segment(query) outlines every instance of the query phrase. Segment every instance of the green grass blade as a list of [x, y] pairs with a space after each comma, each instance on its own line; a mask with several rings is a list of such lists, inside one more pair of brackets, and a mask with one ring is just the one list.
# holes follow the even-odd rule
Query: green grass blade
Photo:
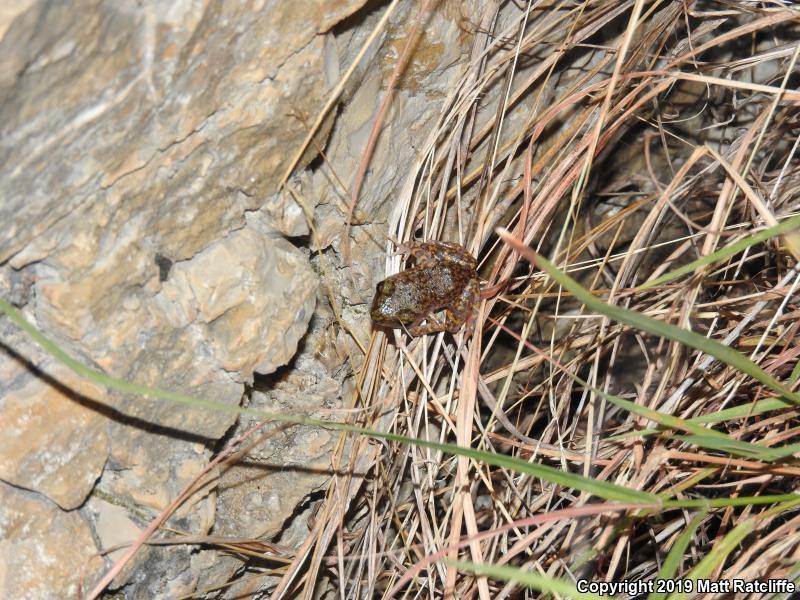
[[746, 237], [732, 244], [665, 274], [659, 277], [646, 282], [639, 287], [640, 290], [652, 288], [690, 273], [698, 269], [735, 255], [754, 245], [761, 243], [779, 235], [789, 232], [800, 227], [800, 215], [784, 219], [779, 224]]
[[771, 448], [762, 456], [761, 460], [768, 461], [774, 461], [779, 460], [796, 455], [800, 450], [800, 444], [796, 443], [787, 445]]
[[[746, 457], [764, 462], [770, 462], [780, 460], [787, 457], [792, 456], [800, 450], [800, 444], [794, 444], [773, 448], [760, 446], [750, 443], [748, 448], [739, 448], [741, 454]], [[702, 436], [690, 436], [674, 435], [673, 437], [678, 440], [712, 449], [731, 453], [735, 453], [735, 446], [731, 446], [721, 443], [715, 448], [715, 439], [700, 438]], [[744, 443], [734, 440], [729, 440], [734, 444], [739, 444]], [[751, 448], [759, 449], [752, 452]]]
[[800, 361], [798, 361], [795, 365], [792, 371], [789, 379], [792, 384], [794, 384], [800, 377]]
[[[793, 407], [793, 403], [778, 397], [774, 397], [747, 404], [726, 409], [705, 415], [686, 419], [685, 422], [695, 425], [711, 424], [755, 416], [766, 412]], [[663, 433], [661, 429], [648, 428], [637, 431], [627, 432], [606, 438], [611, 441], [615, 441]], [[789, 446], [776, 449], [781, 451]]]
[[797, 494], [781, 494], [779, 495], [772, 495], [743, 497], [716, 498], [708, 499], [704, 498], [686, 499], [663, 499], [662, 504], [664, 509], [680, 508], [683, 509], [704, 509], [723, 508], [743, 506], [752, 506], [770, 504], [777, 504], [782, 505], [776, 508], [780, 511], [787, 510], [800, 504], [800, 496]]
[[692, 418], [687, 420], [697, 424], [703, 424], [714, 423], [757, 415], [774, 410], [792, 407], [794, 404], [782, 398], [776, 397], [760, 400], [751, 404], [747, 404], [722, 410], [710, 414]]
[[[700, 561], [686, 576], [683, 580], [693, 580], [695, 590], [698, 579], [708, 579], [720, 565], [724, 563], [728, 557], [747, 536], [753, 532], [755, 525], [754, 520], [750, 519], [731, 529]], [[695, 594], [684, 591], [671, 594], [668, 600], [681, 600]]]
[[20, 313], [4, 300], [0, 299], [0, 312], [4, 313], [16, 324], [36, 341], [47, 352], [78, 375], [105, 387], [122, 392], [142, 395], [149, 398], [177, 403], [203, 409], [256, 417], [261, 419], [333, 429], [427, 448], [451, 454], [464, 456], [482, 463], [493, 465], [581, 491], [606, 499], [632, 503], [643, 503], [650, 506], [660, 503], [658, 496], [644, 492], [562, 471], [553, 467], [528, 462], [520, 459], [455, 445], [416, 439], [347, 424], [294, 415], [275, 413], [225, 404], [170, 391], [141, 385], [112, 377], [98, 370], [86, 366], [71, 357], [29, 323]]
[[755, 444], [735, 440], [726, 436], [724, 440], [716, 436], [712, 436], [699, 434], [691, 435], [685, 435], [675, 434], [670, 436], [673, 439], [691, 444], [703, 448], [740, 456], [751, 459], [765, 460], [769, 459], [773, 461], [774, 449], [759, 446]]
[[668, 428], [690, 432], [694, 436], [675, 436], [679, 437], [692, 437], [694, 444], [705, 448], [718, 450], [749, 457], [760, 456], [762, 452], [772, 450], [758, 445], [733, 439], [724, 433], [709, 429], [680, 418], [657, 411], [595, 388], [587, 383], [588, 388], [600, 395], [609, 402], [632, 413], [637, 414]]
[[[694, 517], [684, 530], [678, 537], [670, 550], [657, 575], [656, 580], [660, 579], [664, 580], [675, 579], [687, 548], [694, 536], [697, 529], [705, 517], [708, 512], [702, 511]], [[648, 600], [663, 600], [666, 596], [665, 592], [654, 591], [648, 595]]]
[[481, 576], [485, 576], [504, 581], [515, 581], [529, 588], [544, 592], [548, 592], [564, 598], [588, 600], [607, 600], [609, 596], [600, 596], [593, 594], [579, 592], [575, 586], [570, 582], [542, 575], [519, 568], [485, 563], [479, 564], [466, 561], [458, 561], [450, 563], [460, 570], [468, 572]]
[[497, 229], [498, 233], [504, 240], [533, 264], [541, 269], [590, 309], [613, 320], [655, 335], [678, 342], [710, 355], [722, 362], [751, 377], [762, 384], [796, 403], [800, 404], [800, 394], [795, 393], [778, 381], [741, 353], [714, 340], [698, 334], [652, 318], [637, 312], [607, 303], [597, 298], [585, 288], [546, 259], [520, 243], [504, 230]]
[[[775, 453], [773, 449], [733, 439], [724, 433], [703, 427], [690, 421], [654, 410], [596, 388], [586, 381], [559, 365], [554, 363], [557, 368], [580, 385], [600, 396], [609, 402], [629, 412], [642, 416], [667, 428], [685, 431], [696, 435], [690, 437], [693, 444], [706, 448], [752, 458]], [[674, 436], [686, 440], [687, 436]], [[635, 435], [639, 432], [631, 432], [628, 436]], [[651, 433], [659, 430], [646, 430]]]

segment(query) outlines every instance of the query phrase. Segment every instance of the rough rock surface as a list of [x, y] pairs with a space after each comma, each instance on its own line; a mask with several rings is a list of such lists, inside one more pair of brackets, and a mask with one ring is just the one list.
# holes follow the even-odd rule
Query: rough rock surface
[[81, 505], [92, 490], [104, 467], [108, 454], [108, 439], [104, 417], [84, 402], [94, 403], [104, 395], [100, 388], [77, 377], [62, 367], [43, 368], [42, 377], [31, 377], [24, 365], [13, 361], [0, 362], [0, 411], [4, 427], [0, 438], [0, 479], [17, 486], [38, 492], [48, 497], [64, 509], [74, 509]]
[[254, 372], [268, 374], [287, 363], [293, 355], [314, 309], [317, 280], [305, 256], [284, 240], [270, 237], [266, 226], [247, 226], [214, 243], [191, 259], [175, 265], [156, 299], [173, 328], [178, 329], [198, 324], [202, 330], [197, 333], [200, 339], [209, 340], [209, 353], [216, 357], [221, 367], [235, 377]]
[[[382, 43], [372, 46], [325, 128], [326, 160], [314, 166], [315, 150], [303, 157], [293, 184], [315, 221], [315, 238], [295, 197], [277, 189], [279, 181], [330, 91], [379, 18], [382, 5], [356, 0], [292, 2], [83, 0], [70, 3], [30, 0], [0, 9], [0, 223], [0, 295], [20, 307], [25, 316], [70, 354], [113, 376], [225, 403], [291, 411], [340, 407], [352, 391], [348, 378], [370, 333], [366, 309], [375, 281], [383, 276], [384, 236], [380, 225], [415, 156], [414, 139], [426, 136], [471, 42], [459, 25], [467, 4], [445, 1], [434, 16], [393, 102], [391, 134], [380, 137], [357, 213], [379, 223], [353, 228], [352, 271], [342, 270], [340, 257], [349, 186], [412, 16], [408, 5], [396, 13]], [[244, 427], [234, 416], [105, 391], [55, 366], [2, 319], [0, 420], [6, 436], [0, 441], [1, 553], [26, 567], [0, 569], [0, 597], [73, 598], [79, 585], [89, 589], [111, 563], [95, 554], [131, 539], [203, 471], [228, 436]], [[306, 427], [274, 431], [247, 458], [222, 472], [218, 488], [195, 495], [168, 523], [187, 533], [277, 538], [299, 545], [315, 495], [330, 475], [336, 435]], [[242, 561], [210, 550], [186, 546], [145, 549], [115, 582], [130, 597], [175, 596], [224, 582], [240, 572]]]
[[35, 494], [21, 490], [0, 482], [0, 595], [4, 598], [36, 599], [41, 598], [78, 598], [81, 587], [89, 583], [103, 563], [97, 552], [90, 528], [78, 511], [65, 512], [51, 502]]

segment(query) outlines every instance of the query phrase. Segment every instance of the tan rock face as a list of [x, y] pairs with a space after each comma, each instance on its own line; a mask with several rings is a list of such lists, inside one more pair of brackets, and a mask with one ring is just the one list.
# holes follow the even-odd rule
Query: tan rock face
[[93, 584], [104, 561], [98, 556], [89, 526], [76, 511], [65, 512], [50, 502], [0, 482], [0, 597], [33, 600], [49, 600], [55, 598], [76, 598]]
[[296, 351], [298, 341], [305, 331], [314, 309], [317, 278], [311, 269], [305, 256], [286, 241], [270, 237], [262, 224], [257, 222], [212, 245], [192, 259], [174, 266], [170, 279], [164, 285], [158, 300], [175, 328], [197, 323], [199, 338], [209, 340], [209, 352], [218, 358], [222, 368], [229, 372], [269, 374], [289, 361]]
[[108, 453], [108, 443], [105, 417], [92, 408], [93, 403], [104, 398], [102, 390], [78, 378], [63, 368], [49, 369], [50, 374], [59, 381], [31, 377], [29, 372], [20, 365], [15, 370], [9, 362], [12, 378], [4, 380], [0, 397], [3, 431], [0, 437], [0, 479], [17, 486], [36, 491], [49, 497], [64, 509], [72, 509], [81, 505], [93, 488], [103, 469]]
[[[0, 182], [4, 194], [0, 209], [0, 294], [10, 298], [9, 280], [28, 317], [69, 352], [115, 376], [236, 405], [255, 373], [270, 373], [291, 360], [314, 312], [317, 280], [306, 254], [279, 236], [308, 234], [303, 214], [287, 198], [276, 196], [277, 184], [307, 130], [303, 120], [318, 111], [337, 73], [335, 51], [325, 33], [364, 4], [364, 0], [285, 2], [154, 2], [87, 0], [66, 4], [33, 0], [0, 12]], [[218, 441], [236, 420], [233, 416], [101, 392], [68, 377], [71, 389], [112, 403], [114, 411], [94, 412], [71, 400], [68, 393], [23, 368], [0, 399], [4, 436], [0, 443], [0, 479], [40, 492], [67, 509], [81, 505], [95, 484], [120, 502], [154, 516], [201, 472]], [[182, 507], [181, 524], [195, 533], [206, 533], [213, 523], [214, 500], [206, 499]], [[54, 533], [49, 543], [98, 570], [85, 546]], [[4, 590], [27, 590], [28, 575], [6, 568]], [[64, 560], [63, 587], [74, 590], [80, 570]], [[176, 564], [146, 573], [155, 583], [184, 568]], [[16, 361], [2, 355], [0, 371], [12, 372]], [[28, 557], [28, 569], [50, 567]], [[38, 597], [22, 593], [3, 597]], [[21, 515], [35, 506], [24, 504]]]
[[[115, 187], [125, 176], [140, 172], [151, 185], [137, 188], [153, 211], [167, 218], [187, 216], [168, 209], [176, 197], [160, 193], [168, 190], [188, 192], [189, 172], [200, 181], [207, 176], [214, 185], [203, 184], [206, 200], [194, 196], [195, 215], [207, 215], [206, 223], [219, 232], [219, 223], [214, 217], [213, 188], [245, 188], [251, 193], [272, 192], [289, 157], [286, 148], [296, 147], [306, 131], [301, 121], [286, 117], [315, 110], [325, 87], [320, 34], [361, 6], [365, 0], [330, 2], [321, 0], [301, 6], [285, 2], [182, 2], [169, 4], [87, 0], [69, 4], [38, 2], [15, 19], [2, 41], [3, 66], [0, 70], [0, 96], [4, 103], [0, 176], [6, 192], [0, 220], [14, 224], [0, 232], [0, 260], [6, 260], [81, 205], [103, 200], [94, 194]], [[175, 149], [188, 141], [196, 154], [186, 165], [175, 164], [188, 157]]]
[[[219, 485], [219, 512], [214, 531], [220, 535], [266, 537], [270, 539], [281, 531], [301, 503], [313, 490], [320, 489], [331, 475], [331, 454], [336, 438], [331, 433], [313, 428], [276, 426], [269, 429], [262, 442], [250, 454], [246, 465], [238, 465], [225, 471]], [[290, 394], [303, 399], [308, 406], [316, 395], [321, 406], [335, 397], [339, 391], [331, 379], [316, 385], [294, 381], [284, 382], [278, 395]], [[276, 399], [254, 394], [253, 404], [271, 411], [283, 408]]]

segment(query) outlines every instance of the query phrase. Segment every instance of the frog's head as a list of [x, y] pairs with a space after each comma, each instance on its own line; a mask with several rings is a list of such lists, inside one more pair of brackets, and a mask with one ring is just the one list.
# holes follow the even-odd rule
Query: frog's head
[[412, 324], [416, 319], [418, 315], [413, 305], [409, 300], [406, 288], [389, 278], [377, 284], [375, 296], [370, 313], [373, 323], [380, 326], [396, 326], [400, 323], [406, 325]]

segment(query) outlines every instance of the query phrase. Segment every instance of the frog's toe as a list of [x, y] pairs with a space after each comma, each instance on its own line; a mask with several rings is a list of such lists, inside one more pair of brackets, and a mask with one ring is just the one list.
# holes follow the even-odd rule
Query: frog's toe
[[409, 333], [416, 337], [427, 334], [439, 332], [447, 330], [446, 322], [443, 322], [434, 315], [426, 316], [423, 324], [421, 319], [420, 322], [412, 324], [408, 329]]
[[449, 310], [445, 310], [445, 321], [443, 329], [453, 334], [457, 333], [461, 328], [464, 324], [465, 321], [461, 314], [454, 313]]
[[465, 324], [465, 336], [470, 338], [473, 334], [475, 329], [476, 321], [477, 316], [475, 311], [471, 311], [467, 318]]
[[414, 247], [418, 242], [405, 242], [397, 245], [396, 244], [395, 251], [392, 253], [396, 255], [401, 255], [408, 254], [412, 252]]

